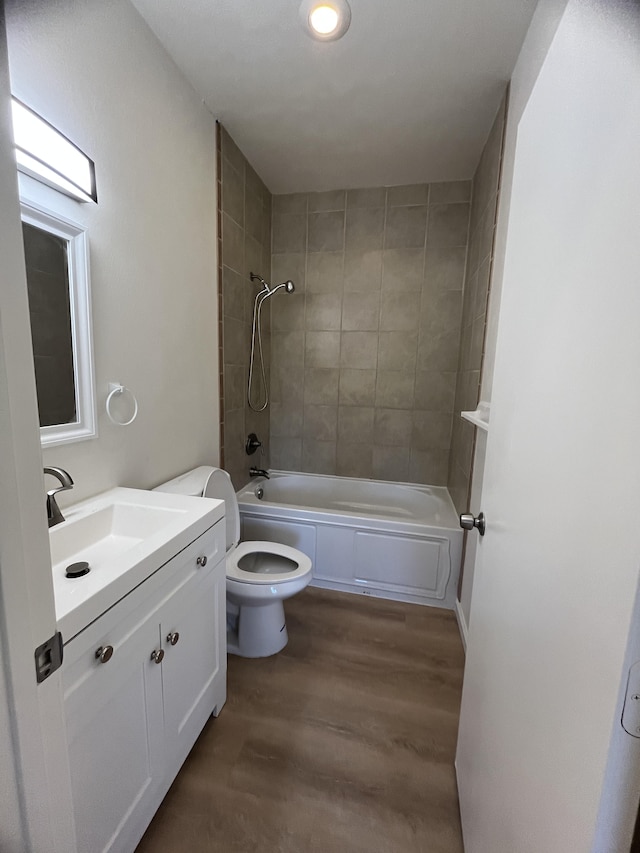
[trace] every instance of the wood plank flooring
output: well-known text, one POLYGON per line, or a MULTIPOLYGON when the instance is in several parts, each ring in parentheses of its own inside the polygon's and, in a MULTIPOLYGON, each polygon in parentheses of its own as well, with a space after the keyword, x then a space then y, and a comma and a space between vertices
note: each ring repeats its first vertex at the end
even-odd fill
POLYGON ((453 764, 464 660, 455 617, 450 611, 310 588, 285 603, 290 644, 278 655, 256 661, 228 656, 228 701, 219 718, 209 721, 137 849, 137 853, 373 853, 463 853, 453 764))

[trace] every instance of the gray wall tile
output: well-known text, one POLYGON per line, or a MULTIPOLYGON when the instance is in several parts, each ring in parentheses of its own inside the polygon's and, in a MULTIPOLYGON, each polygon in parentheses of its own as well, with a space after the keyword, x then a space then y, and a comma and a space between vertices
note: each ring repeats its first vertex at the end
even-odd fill
POLYGON ((428 288, 434 290, 462 290, 464 283, 466 256, 466 246, 460 247, 427 247, 425 258, 425 283, 428 288))
POLYGON ((282 295, 282 298, 274 297, 278 300, 276 304, 271 303, 271 329, 274 331, 291 331, 304 329, 305 321, 305 298, 304 293, 295 292, 291 294, 282 295))
POLYGON ((429 196, 429 184, 414 184, 389 187, 387 190, 387 207, 397 206, 420 205, 428 204, 429 196))
POLYGON ((413 426, 413 412, 409 409, 390 409, 378 408, 376 411, 375 420, 374 443, 378 446, 409 446, 411 441, 413 426))
POLYGON ((270 444, 270 454, 272 467, 279 470, 298 471, 302 471, 302 438, 294 439, 286 437, 278 437, 272 436, 270 444))
POLYGON ((436 370, 428 371, 417 370, 416 374, 415 383, 414 407, 417 409, 438 412, 453 412, 454 406, 457 374, 453 371, 440 371, 436 370))
POLYGON ((272 221, 272 250, 274 254, 281 253, 305 253, 307 243, 307 217, 303 214, 274 214, 272 221))
POLYGON ((378 349, 378 369, 383 370, 392 370, 415 371, 416 367, 418 335, 416 332, 407 332, 395 331, 389 332, 381 331, 379 336, 378 349))
POLYGON ((378 207, 385 207, 386 187, 374 187, 376 188, 355 189, 347 191, 347 208, 378 207))
POLYGON ((348 210, 346 216, 346 238, 345 247, 347 252, 382 249, 383 244, 385 213, 385 208, 357 208, 348 210))
POLYGON ((334 190, 322 192, 314 192, 308 194, 308 212, 329 211, 339 211, 345 209, 346 195, 346 190, 334 190))
POLYGON ((387 209, 384 245, 385 249, 402 248, 417 248, 424 247, 427 218, 427 205, 416 206, 392 208, 387 209))
POLYGON ((409 447, 382 447, 374 446, 373 451, 372 473, 373 479, 390 480, 397 480, 403 482, 408 481, 410 452, 409 447))
POLYGON ((274 214, 291 214, 296 213, 307 214, 307 193, 292 193, 294 194, 275 195, 272 202, 274 214))
MULTIPOLYGON (((306 367, 323 367, 327 368, 338 367, 340 363, 340 333, 331 331, 307 331, 304 358, 306 367)), ((295 360, 290 363, 295 364, 295 360)))
POLYGON ((371 444, 373 439, 374 417, 374 407, 340 406, 338 410, 338 439, 339 443, 353 444, 361 442, 367 444, 371 444))
POLYGON ((379 290, 381 285, 382 271, 382 250, 357 250, 345 252, 344 271, 344 292, 367 292, 379 290))
POLYGON ((386 249, 383 254, 383 266, 382 289, 398 293, 414 291, 421 291, 424 278, 424 247, 410 249, 386 249))
POLYGON ((344 212, 340 211, 312 213, 308 215, 308 252, 314 252, 342 251, 344 247, 344 212))
POLYGON ((335 473, 336 463, 336 441, 320 441, 305 437, 303 440, 302 455, 302 470, 309 473, 330 474, 335 473))
POLYGON ((361 478, 372 478, 372 463, 373 449, 372 445, 359 443, 353 444, 338 442, 337 449, 337 469, 336 473, 341 476, 361 478))
POLYGON ((321 252, 307 254, 307 292, 341 292, 343 287, 344 252, 321 252))
POLYGON ((506 107, 506 95, 499 110, 480 159, 473 181, 469 231, 470 235, 462 309, 459 360, 454 397, 455 408, 447 482, 458 513, 467 511, 471 474, 474 427, 459 417, 460 411, 474 410, 479 398, 480 374, 485 328, 485 317, 490 281, 493 241, 497 208, 501 153, 506 107))
POLYGON ((236 170, 226 158, 222 159, 222 211, 227 214, 242 228, 244 228, 244 175, 237 172, 236 170))
POLYGON ((222 275, 223 309, 224 315, 240 320, 245 320, 245 298, 247 289, 245 279, 238 273, 229 267, 223 266, 222 275))
POLYGON ((472 181, 456 181, 454 182, 444 182, 434 183, 430 185, 430 192, 429 201, 431 204, 444 203, 467 202, 471 202, 472 181))
POLYGON ((342 295, 339 291, 334 293, 307 293, 306 300, 305 325, 308 330, 336 330, 340 329, 342 305, 342 295))
POLYGON ((288 403, 292 405, 302 404, 304 398, 305 382, 304 370, 302 366, 291 365, 286 361, 279 360, 277 353, 273 353, 274 364, 271 369, 271 399, 275 402, 288 403))
POLYGON ((435 485, 447 485, 447 481, 450 455, 448 450, 434 450, 420 451, 412 448, 410 457, 408 481, 419 483, 427 483, 435 485))
POLYGON ((342 311, 342 330, 347 331, 377 331, 379 322, 380 306, 380 296, 378 292, 372 293, 346 293, 343 298, 342 311))
POLYGON ((297 253, 284 253, 280 254, 273 254, 271 262, 271 273, 269 277, 269 269, 266 268, 258 273, 275 284, 288 280, 293 280, 296 289, 295 293, 303 293, 305 290, 305 276, 306 258, 305 254, 297 253))
POLYGON ((339 389, 339 405, 373 406, 375 401, 376 369, 359 369, 345 368, 340 370, 339 389))
POLYGON ((221 138, 221 148, 222 156, 230 161, 230 162, 239 173, 243 175, 247 161, 244 156, 224 127, 220 124, 221 138))
POLYGON ((379 371, 377 376, 376 391, 376 407, 388 408, 410 409, 413 405, 415 378, 415 373, 407 371, 379 371))
POLYGON ((427 247, 447 247, 466 246, 468 236, 469 216, 470 204, 440 204, 429 206, 429 222, 427 234, 427 247))
POLYGON ((383 292, 382 297, 380 315, 380 331, 416 331, 420 323, 420 293, 405 293, 399 294, 387 292, 383 292))
POLYGON ((271 352, 274 364, 292 367, 302 365, 305 351, 305 339, 304 332, 300 331, 285 331, 273 336, 271 343, 271 352))
MULTIPOLYGON (((274 247, 278 216, 306 216, 307 250, 273 254, 273 281, 302 276, 306 284, 287 301, 272 302, 272 390, 274 402, 289 405, 298 413, 304 402, 303 443, 296 460, 305 470, 420 482, 416 472, 431 472, 439 484, 445 480, 450 447, 441 447, 451 429, 459 359, 462 300, 467 244, 453 245, 456 215, 469 213, 469 181, 429 186, 423 185, 316 193, 274 202, 274 247), (437 245, 427 245, 428 212, 435 214, 437 245), (304 334, 301 325, 300 298, 304 299, 304 334)), ((470 397, 469 379, 460 389, 460 400, 470 397)), ((282 415, 275 431, 283 430, 282 415)))
POLYGON ((421 411, 413 410, 413 428, 411 444, 412 448, 418 450, 449 450, 451 443, 452 415, 448 413, 421 411))
MULTIPOLYGON (((265 448, 261 463, 269 467, 270 431, 270 412, 254 413, 247 405, 246 396, 253 297, 258 289, 247 278, 250 269, 266 277, 270 277, 271 245, 271 195, 224 128, 220 127, 220 139, 222 159, 221 186, 218 202, 222 223, 222 273, 219 287, 222 294, 222 353, 223 389, 221 439, 224 465, 231 475, 235 488, 241 488, 248 480, 249 460, 244 450, 247 433, 252 429, 258 432, 265 448)), ((270 304, 263 311, 267 371, 269 381, 270 304)), ((293 325, 291 305, 287 305, 283 313, 289 318, 286 324, 293 325)), ((291 348, 289 340, 284 348, 288 353, 291 348)))
POLYGON ((375 368, 377 364, 377 350, 378 336, 376 332, 355 331, 351 332, 343 332, 341 338, 340 366, 346 368, 355 368, 366 369, 375 368))
POLYGON ((301 437, 303 433, 303 409, 302 405, 294 406, 288 403, 287 404, 272 402, 270 404, 271 409, 270 416, 270 430, 272 436, 285 437, 301 437))
POLYGON ((306 368, 304 376, 304 400, 305 404, 329 405, 338 406, 339 379, 339 370, 336 368, 306 368))
POLYGON ((222 260, 223 264, 233 269, 240 274, 244 274, 244 232, 241 226, 236 223, 229 215, 223 213, 222 218, 222 260))
POLYGON ((335 441, 337 436, 337 417, 338 407, 310 404, 304 406, 304 437, 313 439, 317 441, 335 441))

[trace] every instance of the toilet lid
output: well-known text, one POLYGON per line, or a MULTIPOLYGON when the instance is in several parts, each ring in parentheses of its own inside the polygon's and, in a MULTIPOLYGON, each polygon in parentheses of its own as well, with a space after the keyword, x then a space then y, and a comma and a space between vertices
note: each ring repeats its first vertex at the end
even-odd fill
POLYGON ((202 493, 204 497, 213 498, 225 501, 226 541, 226 551, 237 545, 240 538, 240 518, 237 498, 229 474, 222 469, 212 468, 206 482, 202 493))
POLYGON ((247 583, 258 584, 275 584, 303 577, 311 572, 312 564, 309 557, 295 548, 279 543, 264 541, 248 541, 240 544, 227 556, 226 569, 227 578, 247 583))

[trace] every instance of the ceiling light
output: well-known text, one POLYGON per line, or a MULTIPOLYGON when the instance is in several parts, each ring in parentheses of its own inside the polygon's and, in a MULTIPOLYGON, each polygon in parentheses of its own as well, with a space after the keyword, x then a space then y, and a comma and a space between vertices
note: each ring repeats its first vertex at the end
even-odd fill
POLYGON ((93 163, 83 152, 61 133, 37 114, 14 97, 12 101, 12 117, 17 165, 19 170, 79 200, 86 201, 97 201, 95 182, 95 168, 93 163))
POLYGON ((314 39, 325 41, 336 40, 345 34, 350 25, 351 11, 347 0, 303 0, 300 10, 301 17, 306 30, 314 39))

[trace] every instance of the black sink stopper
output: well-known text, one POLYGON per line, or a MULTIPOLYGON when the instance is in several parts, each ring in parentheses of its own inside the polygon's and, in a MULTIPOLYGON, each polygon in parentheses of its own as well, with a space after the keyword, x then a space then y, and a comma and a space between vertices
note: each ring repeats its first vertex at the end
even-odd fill
POLYGON ((77 578, 85 575, 90 572, 90 567, 88 562, 84 561, 81 561, 70 564, 66 569, 66 578, 77 578))

